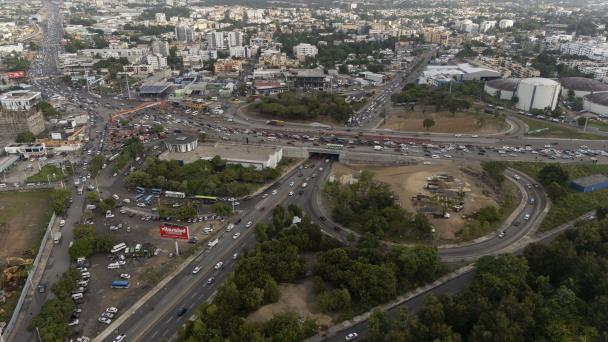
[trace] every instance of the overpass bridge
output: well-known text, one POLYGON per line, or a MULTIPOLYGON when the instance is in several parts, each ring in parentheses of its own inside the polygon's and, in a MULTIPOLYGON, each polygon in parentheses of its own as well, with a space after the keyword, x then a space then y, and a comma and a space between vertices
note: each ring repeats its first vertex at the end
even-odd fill
POLYGON ((409 165, 416 165, 419 161, 416 159, 411 157, 395 154, 378 153, 343 149, 339 150, 327 148, 320 146, 314 146, 310 147, 306 146, 283 146, 283 157, 300 158, 308 158, 329 159, 346 163, 363 163, 386 164, 409 165))

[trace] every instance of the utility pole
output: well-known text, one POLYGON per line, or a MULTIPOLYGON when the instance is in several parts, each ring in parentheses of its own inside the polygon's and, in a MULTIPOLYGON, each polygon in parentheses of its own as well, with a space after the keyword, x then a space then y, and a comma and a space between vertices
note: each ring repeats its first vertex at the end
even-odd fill
POLYGON ((130 91, 128 80, 128 75, 129 74, 125 73, 126 85, 127 87, 128 99, 131 100, 131 96, 130 91))

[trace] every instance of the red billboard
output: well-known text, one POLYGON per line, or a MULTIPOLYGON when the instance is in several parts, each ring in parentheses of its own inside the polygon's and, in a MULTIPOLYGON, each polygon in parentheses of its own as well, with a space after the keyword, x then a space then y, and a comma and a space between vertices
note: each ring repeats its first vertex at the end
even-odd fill
POLYGON ((25 71, 14 71, 12 72, 7 72, 7 75, 9 79, 25 78, 25 71))
POLYGON ((177 239, 184 240, 189 240, 189 231, 188 226, 177 225, 168 223, 164 223, 160 225, 160 234, 161 238, 177 239))

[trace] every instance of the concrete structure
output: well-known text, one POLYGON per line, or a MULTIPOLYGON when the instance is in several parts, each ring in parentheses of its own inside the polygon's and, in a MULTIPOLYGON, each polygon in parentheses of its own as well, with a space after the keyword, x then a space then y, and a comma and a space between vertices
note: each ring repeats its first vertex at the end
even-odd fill
POLYGON ((385 76, 381 74, 370 72, 365 72, 361 73, 363 74, 365 80, 370 81, 376 84, 381 84, 384 82, 385 76))
POLYGON ((583 96, 583 108, 588 111, 602 116, 608 116, 608 92, 597 92, 599 93, 590 94, 583 96))
POLYGON ((181 42, 192 42, 194 39, 194 30, 186 24, 184 23, 180 23, 176 25, 175 30, 176 39, 181 42))
POLYGON ((44 143, 17 143, 15 144, 11 144, 5 147, 4 149, 7 154, 23 156, 25 158, 38 157, 46 155, 47 150, 44 143))
POLYGON ((293 54, 295 58, 302 62, 303 61, 308 57, 314 57, 317 55, 318 51, 317 47, 313 45, 309 44, 301 43, 293 47, 293 54))
POLYGON ((130 63, 138 63, 142 60, 145 53, 144 49, 134 48, 129 49, 83 49, 78 51, 78 54, 92 58, 95 58, 99 55, 102 59, 115 58, 124 58, 128 59, 130 63))
POLYGON ((148 55, 147 58, 147 62, 151 67, 154 70, 159 70, 164 69, 167 65, 167 58, 159 54, 155 54, 153 55, 148 55))
POLYGON ((602 174, 596 174, 576 179, 571 182, 571 187, 576 190, 580 192, 591 192, 604 189, 608 189, 608 177, 602 174))
POLYGON ((329 84, 329 77, 325 75, 323 69, 291 69, 284 74, 289 84, 292 87, 308 90, 318 90, 323 91, 329 84))
POLYGON ((500 99, 505 100, 511 100, 515 94, 519 83, 520 79, 511 78, 507 79, 498 79, 489 81, 485 83, 484 87, 484 91, 490 95, 495 96, 498 92, 500 95, 500 99))
POLYGON ((169 152, 165 152, 158 157, 162 160, 178 160, 184 163, 190 163, 199 160, 210 160, 217 156, 224 160, 230 164, 239 164, 248 167, 253 167, 258 170, 269 168, 275 168, 283 158, 283 148, 272 146, 257 146, 251 145, 229 144, 216 143, 211 145, 211 144, 198 145, 198 147, 192 151, 177 154, 169 152))
POLYGON ((0 104, 4 110, 13 111, 25 111, 30 110, 40 101, 41 97, 41 93, 27 90, 15 90, 0 95, 0 104))
POLYGON ((519 100, 516 107, 522 110, 529 111, 532 109, 538 109, 542 110, 548 107, 552 110, 554 110, 559 100, 559 93, 561 88, 559 82, 544 78, 528 78, 520 80, 516 94, 519 100))
POLYGON ((429 84, 437 86, 451 82, 461 82, 467 80, 476 80, 485 81, 500 78, 501 74, 497 71, 486 68, 476 67, 468 63, 461 63, 456 65, 428 65, 418 79, 418 84, 429 84))
POLYGON ((138 91, 139 96, 146 97, 161 97, 167 95, 171 87, 171 83, 153 83, 149 84, 145 84, 140 87, 138 91))
POLYGON ((175 134, 171 135, 164 139, 164 143, 166 148, 169 152, 174 152, 183 153, 190 152, 196 149, 198 145, 198 139, 196 136, 185 134, 175 134))
POLYGON ((159 40, 154 40, 152 43, 152 50, 153 54, 157 54, 166 57, 169 55, 169 45, 167 41, 159 40))
POLYGON ((499 21, 498 25, 500 29, 504 29, 508 28, 513 27, 515 21, 507 19, 503 19, 499 21))
POLYGON ((571 42, 560 45, 560 50, 563 54, 567 54, 580 56, 584 56, 592 60, 601 61, 608 61, 608 43, 603 42, 591 41, 579 41, 575 42, 571 42))
POLYGON ((603 92, 608 91, 608 84, 603 83, 596 80, 582 77, 567 77, 559 79, 563 89, 562 93, 562 97, 567 97, 570 90, 574 91, 575 97, 580 97, 597 92, 603 92))
POLYGON ((228 59, 218 59, 214 64, 214 72, 216 75, 220 74, 233 73, 231 74, 238 73, 242 70, 242 61, 238 60, 228 59))

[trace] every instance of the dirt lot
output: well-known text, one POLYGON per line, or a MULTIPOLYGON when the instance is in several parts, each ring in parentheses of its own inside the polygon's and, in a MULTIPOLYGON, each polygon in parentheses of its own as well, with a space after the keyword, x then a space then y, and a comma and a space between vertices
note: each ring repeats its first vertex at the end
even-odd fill
POLYGON ((314 301, 313 297, 312 284, 310 279, 298 284, 279 284, 280 298, 276 303, 266 305, 262 307, 248 316, 247 320, 254 322, 266 321, 272 318, 275 314, 283 312, 293 312, 303 318, 308 316, 316 320, 318 325, 331 326, 332 318, 328 315, 317 313, 312 313, 312 304, 314 301))
POLYGON ((506 129, 506 124, 500 120, 489 115, 464 112, 457 112, 454 117, 450 112, 445 111, 437 112, 427 112, 423 114, 420 110, 412 111, 401 108, 393 108, 387 111, 386 121, 379 128, 406 131, 426 131, 422 124, 424 119, 431 118, 435 121, 435 125, 428 131, 439 133, 493 133, 500 132, 506 129))
POLYGON ((50 202, 50 192, 42 191, 33 191, 31 192, 4 192, 0 193, 0 237, 0 259, 3 260, 7 257, 14 256, 22 257, 25 251, 33 248, 37 248, 41 237, 41 233, 47 225, 48 213, 50 202), (27 215, 22 211, 27 207, 27 215))
POLYGON ((400 205, 407 210, 411 212, 417 211, 418 207, 411 198, 419 194, 429 194, 424 188, 428 178, 442 174, 446 174, 456 178, 451 184, 456 188, 465 193, 464 209, 458 213, 450 212, 451 218, 447 219, 428 217, 437 231, 439 240, 451 240, 456 239, 456 234, 465 226, 462 216, 470 214, 485 206, 492 205, 497 205, 497 194, 479 179, 462 171, 463 167, 479 169, 478 165, 465 164, 444 161, 430 165, 401 166, 393 167, 377 167, 366 165, 346 165, 338 163, 333 164, 331 172, 339 179, 345 179, 351 174, 355 176, 362 170, 374 171, 376 180, 387 183, 398 196, 400 205))

